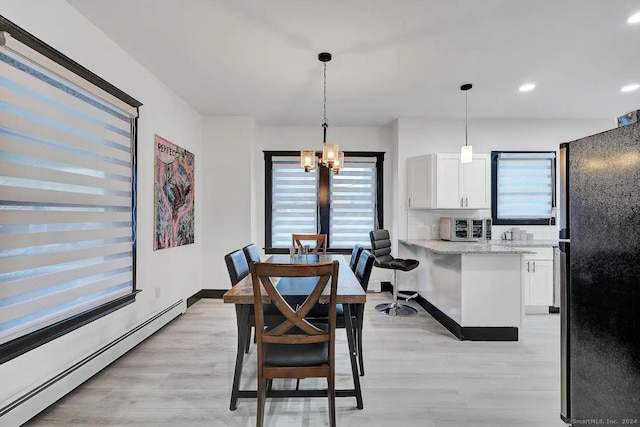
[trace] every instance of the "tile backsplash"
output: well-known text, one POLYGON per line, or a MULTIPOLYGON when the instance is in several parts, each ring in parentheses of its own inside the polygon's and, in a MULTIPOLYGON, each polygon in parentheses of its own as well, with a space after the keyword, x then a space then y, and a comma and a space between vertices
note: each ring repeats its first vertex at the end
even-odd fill
MULTIPOLYGON (((407 234, 407 239, 439 239, 439 221, 440 217, 459 217, 482 218, 491 216, 490 210, 433 210, 409 209, 407 223, 408 227, 407 234)), ((558 238, 558 225, 522 225, 517 227, 521 230, 526 230, 527 233, 532 233, 535 240, 549 240, 558 238)), ((492 239, 497 240, 501 239, 502 233, 506 230, 513 228, 515 226, 504 226, 494 225, 492 228, 492 239)))
POLYGON ((505 230, 509 230, 514 227, 517 227, 521 230, 526 230, 527 233, 533 233, 533 240, 553 240, 558 239, 558 229, 557 225, 530 225, 508 226, 492 226, 492 239, 497 240, 501 239, 502 235, 505 230))

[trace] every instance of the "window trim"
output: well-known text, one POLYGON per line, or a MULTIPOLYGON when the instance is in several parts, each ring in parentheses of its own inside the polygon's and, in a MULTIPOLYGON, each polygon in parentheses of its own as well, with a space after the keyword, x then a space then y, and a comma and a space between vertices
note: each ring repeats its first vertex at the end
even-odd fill
POLYGON ((0 14, 0 30, 8 33, 16 40, 77 75, 135 109, 138 114, 131 118, 132 158, 132 216, 132 231, 133 235, 132 250, 132 292, 88 310, 1 344, 0 349, 0 365, 75 330, 108 314, 126 306, 134 302, 137 294, 142 291, 137 288, 136 274, 137 232, 137 168, 137 136, 139 109, 143 104, 82 66, 68 57, 4 17, 0 14))
POLYGON ((72 72, 76 74, 124 102, 135 108, 142 106, 143 104, 73 60, 7 19, 0 14, 0 31, 5 31, 11 34, 11 37, 27 46, 72 72))
POLYGON ((497 178, 498 158, 500 154, 519 154, 536 153, 553 154, 554 158, 552 164, 552 208, 557 208, 556 182, 557 176, 557 151, 491 151, 491 213, 493 225, 556 225, 556 219, 553 215, 548 218, 512 219, 497 218, 497 203, 498 195, 497 178))
MULTIPOLYGON (((300 151, 270 151, 264 150, 265 168, 265 254, 289 254, 288 248, 276 248, 272 247, 271 225, 272 221, 272 173, 273 157, 300 157, 300 151)), ((320 185, 318 198, 320 217, 320 233, 327 234, 327 253, 348 254, 352 253, 352 248, 331 248, 329 237, 330 196, 329 187, 329 169, 323 166, 319 166, 319 179, 320 185)), ((383 200, 384 191, 383 190, 384 179, 383 169, 385 152, 361 151, 345 151, 345 160, 349 157, 376 157, 376 203, 378 207, 376 220, 378 228, 383 228, 384 211, 383 200)), ((322 152, 316 152, 316 156, 321 157, 322 152)))

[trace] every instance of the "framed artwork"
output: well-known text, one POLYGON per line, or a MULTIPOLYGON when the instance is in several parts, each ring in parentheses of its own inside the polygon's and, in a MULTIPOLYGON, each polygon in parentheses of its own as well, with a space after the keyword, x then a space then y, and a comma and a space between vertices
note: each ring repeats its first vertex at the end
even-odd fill
POLYGON ((169 248, 194 243, 194 154, 155 134, 156 155, 155 160, 155 227, 154 250, 169 248))

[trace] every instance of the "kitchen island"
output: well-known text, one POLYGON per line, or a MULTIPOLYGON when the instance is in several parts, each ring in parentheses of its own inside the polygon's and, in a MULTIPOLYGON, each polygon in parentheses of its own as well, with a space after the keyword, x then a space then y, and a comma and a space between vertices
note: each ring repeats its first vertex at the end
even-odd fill
POLYGON ((523 256, 531 252, 526 249, 488 242, 452 242, 437 240, 399 240, 399 257, 417 259, 420 263, 418 268, 400 276, 400 290, 412 290, 419 293, 417 300, 429 313, 461 340, 500 341, 517 341, 523 315, 523 285, 524 281, 523 256))

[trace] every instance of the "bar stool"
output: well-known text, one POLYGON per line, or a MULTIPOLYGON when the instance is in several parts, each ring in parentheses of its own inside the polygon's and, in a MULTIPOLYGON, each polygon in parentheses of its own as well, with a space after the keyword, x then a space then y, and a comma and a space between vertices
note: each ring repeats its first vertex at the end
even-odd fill
POLYGON ((406 259, 394 258, 391 254, 391 245, 390 236, 388 230, 382 229, 370 231, 370 237, 373 255, 375 256, 374 266, 387 269, 392 269, 394 274, 393 297, 393 302, 388 304, 380 304, 375 307, 377 311, 394 316, 411 316, 417 314, 417 310, 412 307, 398 303, 398 287, 397 274, 398 270, 403 271, 410 271, 418 267, 419 261, 412 259, 406 259))

